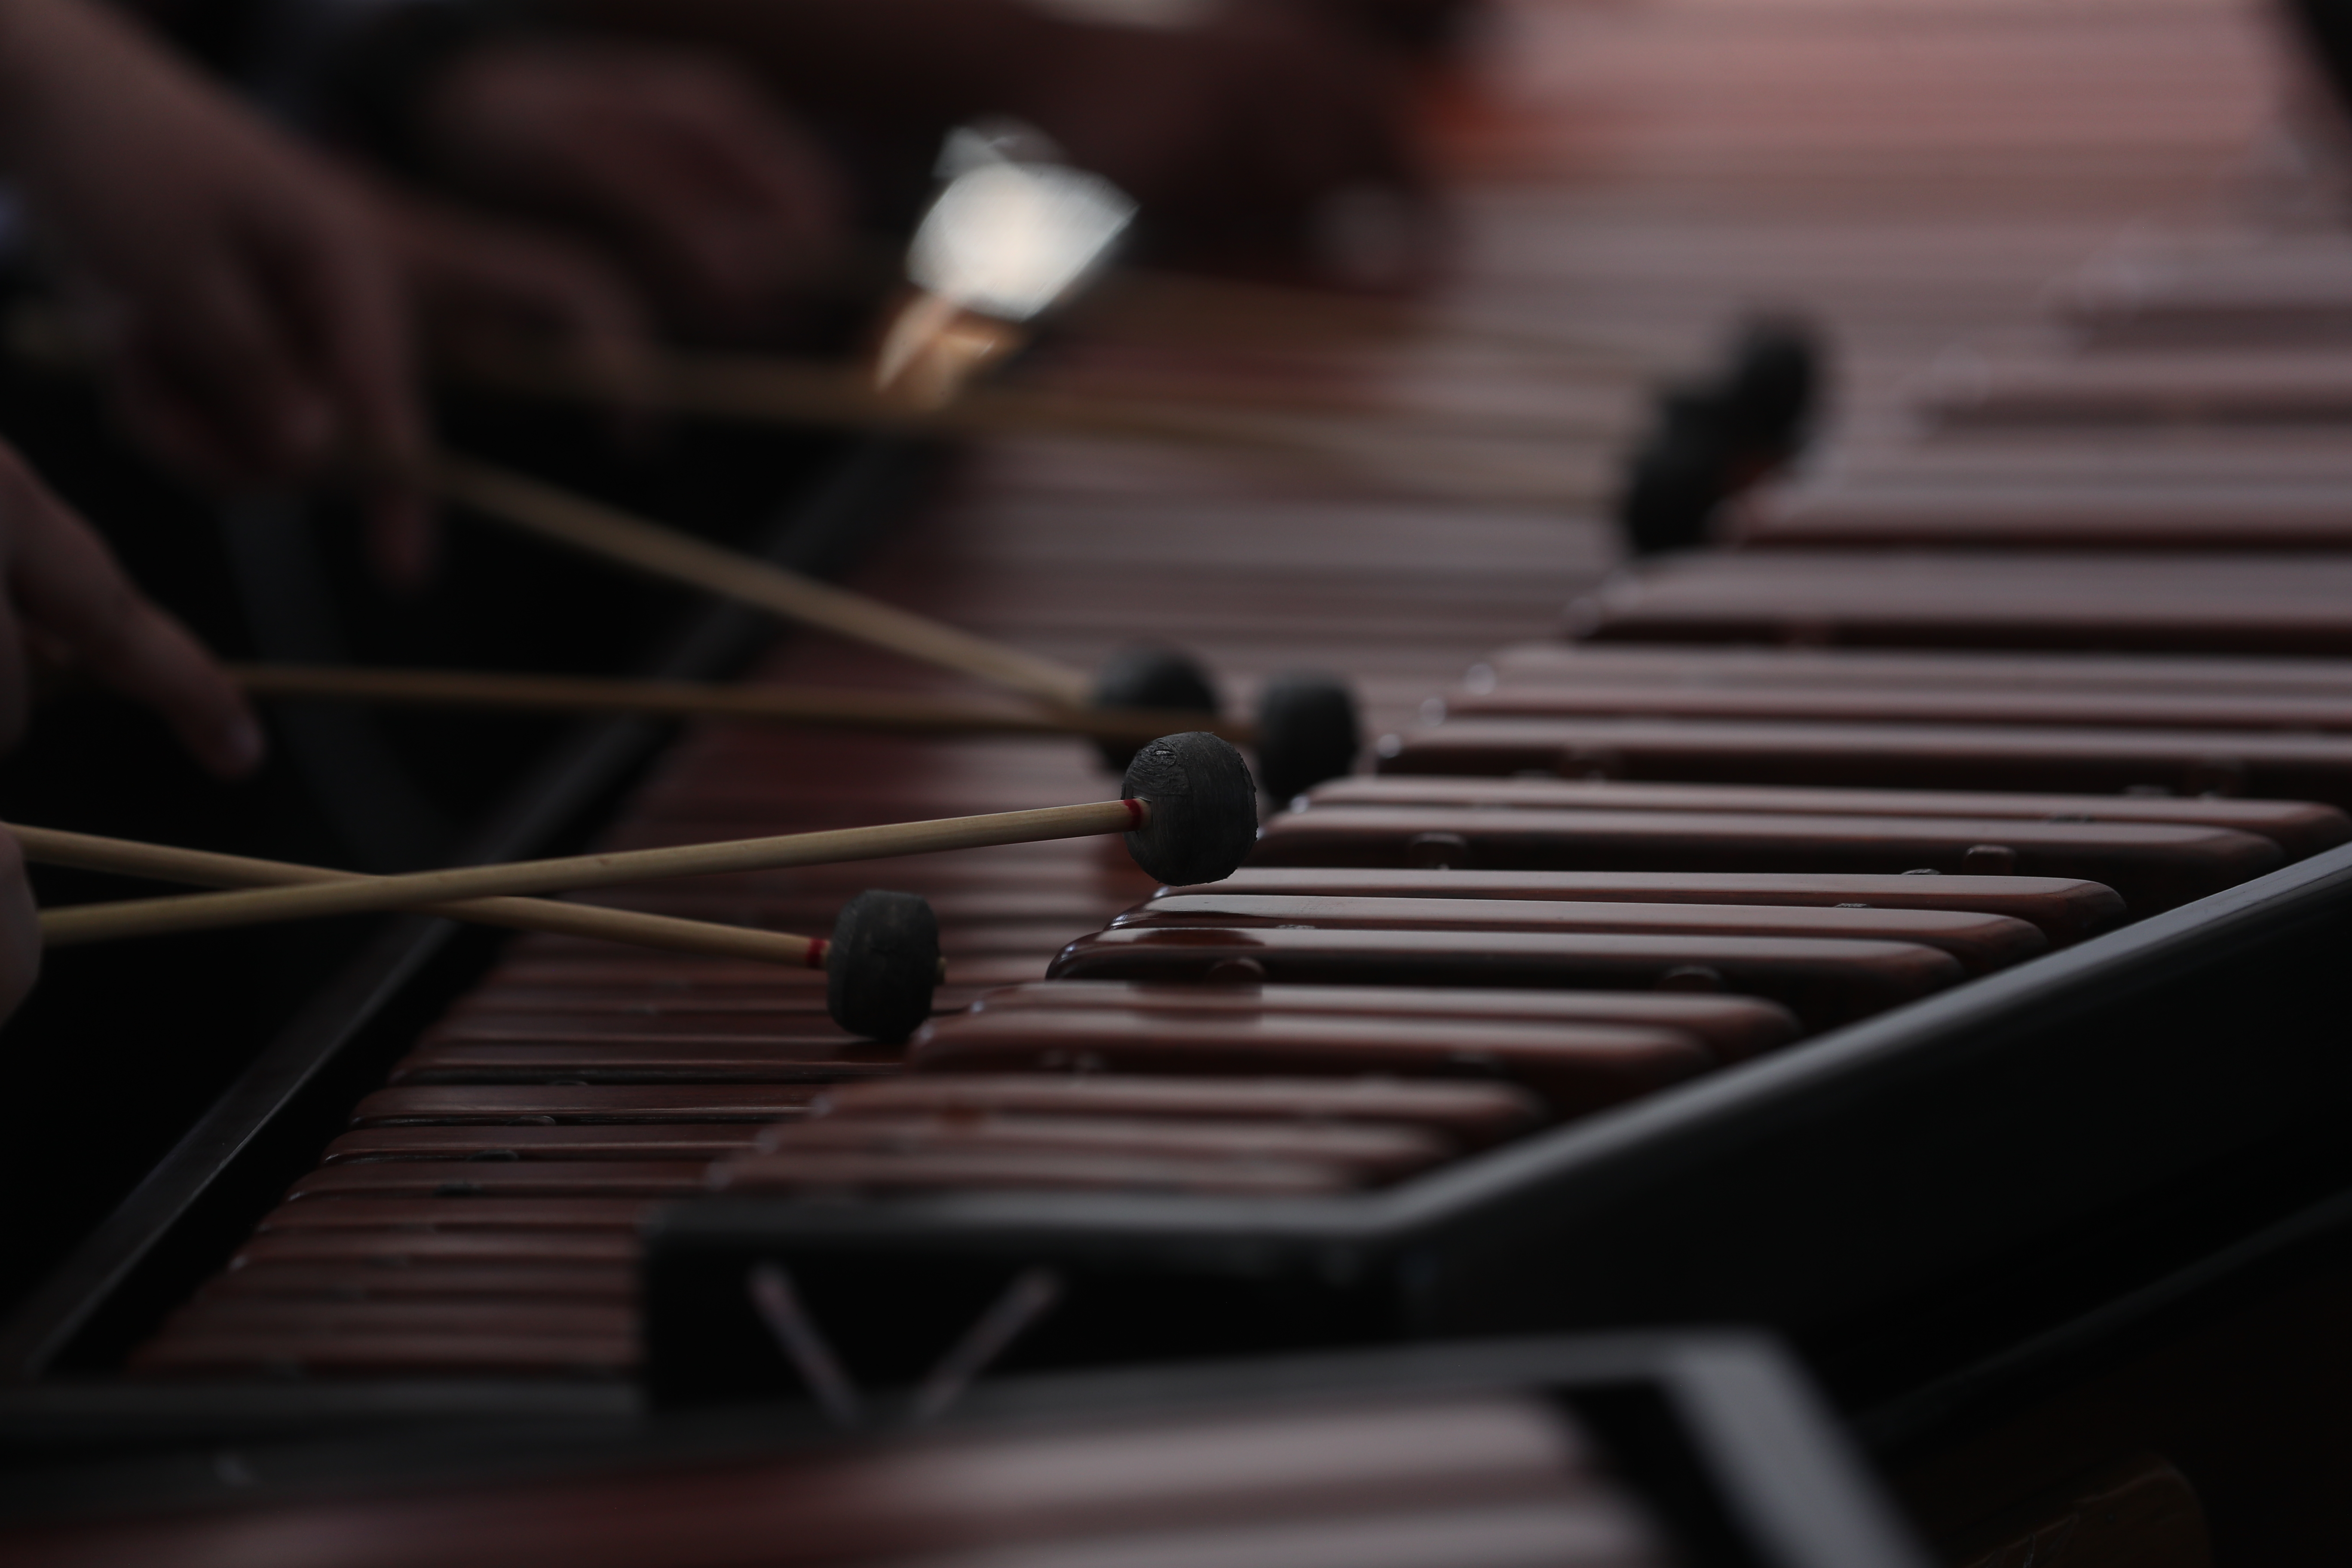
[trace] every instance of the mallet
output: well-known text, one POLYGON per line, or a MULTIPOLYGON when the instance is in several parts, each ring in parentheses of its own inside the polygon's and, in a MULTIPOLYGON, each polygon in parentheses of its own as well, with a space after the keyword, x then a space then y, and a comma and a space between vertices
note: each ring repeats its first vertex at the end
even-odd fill
MULTIPOLYGON (((1165 884, 1221 881, 1236 868, 1255 843, 1255 788, 1240 753, 1213 735, 1195 731, 1163 737, 1140 747, 1126 773, 1119 800, 1034 810, 724 842, 90 905, 47 911, 40 917, 45 942, 55 946, 306 918, 430 907, 481 898, 544 894, 675 877, 772 869, 1118 833, 1139 866, 1165 884)), ((926 908, 919 922, 870 906, 836 930, 835 941, 860 956, 860 968, 826 964, 835 1005, 861 1019, 916 1017, 914 974, 919 969, 922 1012, 936 977, 936 937, 926 908), (917 963, 918 922, 929 936, 928 956, 917 963), (878 951, 892 955, 888 963, 864 964, 863 955, 878 951), (868 983, 887 994, 867 995, 868 983)))
MULTIPOLYGON (((530 478, 467 458, 445 456, 427 467, 427 482, 444 498, 486 517, 654 576, 688 585, 1023 693, 1066 714, 1103 709, 1159 709, 1169 718, 1215 722, 1215 694, 1196 662, 1169 649, 1134 649, 1113 657, 1097 676, 987 639, 646 521, 530 478)), ((1317 672, 1294 672, 1270 680, 1261 701, 1255 733, 1267 791, 1277 801, 1351 770, 1361 736, 1352 695, 1337 678, 1317 672)), ((1123 767, 1132 746, 1104 740, 1106 762, 1123 767)))
MULTIPOLYGON (((829 940, 595 906, 510 896, 403 903, 394 908, 488 925, 595 939, 703 955, 823 970, 828 976, 828 1010, 846 1030, 895 1043, 904 1039, 929 1016, 932 988, 942 976, 935 916, 922 899, 904 893, 868 889, 844 906, 829 940)), ((276 888, 372 885, 381 879, 310 866, 156 845, 30 826, 9 825, 28 859, 41 864, 217 888, 276 888)), ((76 938, 58 939, 46 915, 43 932, 49 945, 66 945, 76 938)), ((168 899, 144 902, 173 907, 188 900, 168 899)))
POLYGON ((912 405, 868 384, 852 366, 760 355, 665 351, 626 386, 549 351, 483 342, 444 351, 436 368, 453 382, 500 395, 599 406, 623 402, 674 415, 738 423, 877 430, 943 437, 1055 436, 1176 446, 1300 465, 1335 479, 1438 500, 1505 504, 1569 504, 1605 496, 1609 456, 1639 432, 1635 413, 1532 418, 1410 407, 1307 404, 1296 398, 1156 399, 1104 387, 992 383, 964 389, 945 405, 912 405))
MULTIPOLYGON (((1138 744, 1164 731, 1170 708, 1182 709, 1191 689, 1179 688, 1171 700, 1156 683, 1188 679, 1182 659, 1138 649, 1107 666, 1127 689, 1140 689, 1150 705, 1043 711, 1010 710, 961 700, 863 689, 592 678, 529 673, 234 663, 224 667, 246 689, 257 695, 445 708, 583 713, 629 713, 667 718, 755 720, 821 727, 903 732, 1087 737, 1102 744, 1106 756, 1121 766, 1138 744)), ((1344 689, 1325 677, 1293 675, 1269 681, 1259 711, 1274 719, 1270 735, 1247 721, 1218 721, 1210 731, 1237 745, 1256 745, 1267 792, 1284 801, 1329 774, 1317 772, 1357 749, 1354 711, 1344 689)))

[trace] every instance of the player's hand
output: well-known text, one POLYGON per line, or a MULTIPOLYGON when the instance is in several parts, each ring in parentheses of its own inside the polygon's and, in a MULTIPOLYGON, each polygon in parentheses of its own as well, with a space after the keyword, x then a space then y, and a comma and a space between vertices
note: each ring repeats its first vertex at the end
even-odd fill
POLYGON ((772 323, 795 288, 835 256, 845 232, 844 192, 825 159, 754 79, 716 56, 688 49, 538 38, 488 41, 467 52, 435 78, 417 109, 417 142, 428 164, 446 180, 509 206, 562 219, 593 233, 623 258, 671 319, 693 331, 754 332, 772 323))
POLYGON ((184 70, 128 23, 83 0, 11 0, 0 29, 0 158, 17 179, 29 214, 107 348, 114 381, 134 426, 168 456, 217 482, 247 483, 289 479, 341 456, 355 456, 386 477, 373 509, 373 546, 380 564, 397 579, 419 575, 426 554, 425 509, 395 478, 422 455, 424 421, 414 391, 402 288, 371 205, 335 171, 184 70))
POLYGON ((184 626, 137 590, 98 534, 47 488, 14 450, 0 442, 0 751, 19 742, 29 718, 29 673, 34 662, 62 668, 146 705, 165 720, 198 763, 219 777, 239 777, 258 765, 265 749, 263 732, 240 689, 184 626))
POLYGON ((1427 267, 1434 242, 1423 172, 1405 132, 1403 68, 1388 51, 1307 12, 1234 8, 1190 29, 1089 27, 1066 34, 1028 118, 1060 142, 1074 163, 1110 178, 1139 200, 1144 238, 1180 256, 1255 264, 1303 263, 1340 283, 1403 284, 1427 267))
POLYGON ((640 403, 651 379, 655 352, 646 307, 628 281, 591 251, 560 236, 481 215, 377 183, 373 191, 423 340, 455 363, 502 350, 521 349, 571 367, 625 410, 640 403))

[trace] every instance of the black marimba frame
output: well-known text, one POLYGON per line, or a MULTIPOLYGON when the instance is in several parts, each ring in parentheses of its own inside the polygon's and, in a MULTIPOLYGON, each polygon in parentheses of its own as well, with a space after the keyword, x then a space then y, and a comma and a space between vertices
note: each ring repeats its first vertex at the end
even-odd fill
POLYGON ((1786 1334, 1877 1444, 1902 1447, 1966 1415, 2020 1397, 2279 1275, 2352 1257, 2352 1144, 2339 1131, 2352 1096, 2352 845, 2069 949, 1383 1191, 1327 1198, 1243 1201, 1152 1195, 963 1194, 858 1200, 713 1197, 668 1207, 654 1222, 646 1261, 648 1371, 656 1398, 686 1402, 792 1390, 798 1379, 751 1306, 743 1279, 759 1263, 781 1264, 851 1375, 877 1387, 913 1382, 1024 1269, 1053 1269, 1061 1301, 1004 1352, 1004 1367, 1032 1369, 1412 1340, 1712 1321, 1756 1321, 1786 1334))

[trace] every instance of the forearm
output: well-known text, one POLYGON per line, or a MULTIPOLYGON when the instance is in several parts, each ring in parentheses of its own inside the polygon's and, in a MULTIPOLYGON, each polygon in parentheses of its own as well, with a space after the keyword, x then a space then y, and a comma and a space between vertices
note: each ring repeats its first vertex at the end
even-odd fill
POLYGON ((122 105, 137 105, 139 119, 172 118, 194 112, 215 119, 243 118, 224 101, 216 107, 201 83, 134 21, 93 0, 0 0, 0 175, 16 180, 36 209, 68 210, 81 206, 93 184, 140 177, 137 150, 121 136, 122 105))
POLYGON ((16 173, 39 157, 62 116, 77 100, 95 91, 129 92, 143 90, 152 47, 131 25, 83 0, 0 0, 0 171, 16 173))

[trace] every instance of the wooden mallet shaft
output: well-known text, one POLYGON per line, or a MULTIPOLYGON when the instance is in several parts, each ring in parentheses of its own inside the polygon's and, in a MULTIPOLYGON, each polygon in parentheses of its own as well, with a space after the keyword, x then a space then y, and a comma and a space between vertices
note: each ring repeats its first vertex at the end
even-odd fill
MULTIPOLYGON (((723 924, 537 899, 493 897, 398 906, 408 910, 493 926, 581 937, 710 956, 823 970, 827 941, 723 924)), ((297 864, 142 843, 49 828, 11 825, 28 859, 37 863, 214 888, 257 888, 366 884, 376 879, 362 875, 297 864)), ((173 905, 182 900, 151 900, 173 905)))
POLYGON ((1631 416, 1530 420, 1497 414, 1306 405, 1261 399, 1258 404, 1156 401, 1094 389, 1060 390, 996 385, 967 388, 946 403, 919 403, 869 386, 853 368, 758 356, 665 353, 652 366, 646 384, 622 389, 556 356, 474 348, 453 363, 469 384, 509 394, 601 405, 626 397, 673 412, 729 420, 978 437, 1052 434, 1215 448, 1303 462, 1339 477, 1369 477, 1435 500, 1574 500, 1606 478, 1593 464, 1635 435, 1631 416))
POLYGON ((667 718, 756 720, 815 726, 903 732, 1067 736, 1139 743, 1181 724, 1213 732, 1240 746, 1256 743, 1255 723, 1163 710, 1090 709, 1045 712, 1013 710, 949 699, 849 689, 740 685, 431 669, 391 669, 278 664, 231 664, 225 668, 247 690, 260 696, 361 701, 425 707, 581 713, 629 713, 667 718))
POLYGON ((678 877, 784 868, 1114 833, 1142 832, 1150 823, 1150 806, 1144 799, 1121 800, 1017 812, 360 879, 322 874, 326 879, 233 891, 97 904, 45 911, 40 918, 44 941, 49 947, 290 920, 411 909, 432 909, 465 900, 545 894, 678 877))
POLYGON ((1005 686, 1064 709, 1085 707, 1094 684, 1085 672, 979 637, 637 518, 519 474, 462 458, 444 456, 429 462, 424 477, 430 488, 444 498, 501 522, 664 579, 686 584, 933 665, 1005 686))

